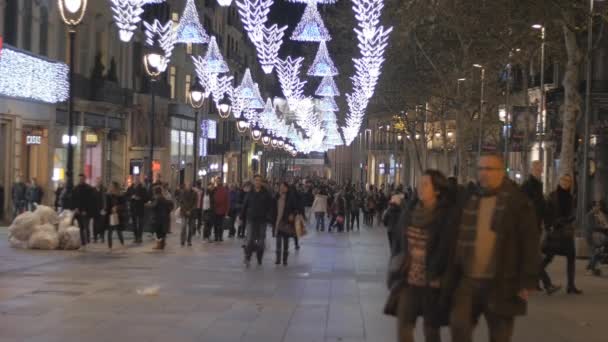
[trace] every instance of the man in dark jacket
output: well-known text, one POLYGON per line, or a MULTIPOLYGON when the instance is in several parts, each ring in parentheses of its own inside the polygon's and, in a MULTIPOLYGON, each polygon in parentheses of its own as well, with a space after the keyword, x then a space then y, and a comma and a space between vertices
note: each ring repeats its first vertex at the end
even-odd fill
POLYGON ((179 201, 180 209, 180 213, 183 219, 181 231, 181 246, 184 247, 187 238, 188 247, 192 246, 192 237, 195 233, 196 227, 196 208, 198 196, 196 192, 193 189, 190 183, 186 183, 184 189, 181 193, 179 201))
POLYGON ((146 205, 150 208, 151 216, 151 220, 150 220, 152 227, 156 234, 156 246, 153 248, 157 250, 162 250, 165 248, 166 234, 168 230, 166 226, 166 222, 170 221, 170 214, 173 207, 173 203, 165 198, 161 187, 155 186, 153 189, 153 200, 146 205))
POLYGON ((26 192, 27 188, 26 184, 22 181, 20 177, 17 177, 15 183, 13 184, 12 191, 11 195, 12 195, 11 199, 13 204, 13 219, 24 211, 26 207, 26 192))
POLYGON ((94 216, 94 211, 96 210, 94 189, 86 183, 86 179, 84 175, 80 173, 79 178, 79 184, 74 187, 72 197, 74 206, 75 216, 78 222, 80 230, 81 244, 84 248, 90 241, 90 232, 89 227, 91 218, 94 216))
POLYGON ((542 172, 542 162, 538 161, 534 161, 531 165, 531 173, 529 177, 522 185, 521 189, 527 196, 532 203, 536 213, 538 231, 542 231, 542 227, 543 219, 545 216, 545 201, 543 193, 543 184, 541 180, 542 172))
POLYGON ((144 210, 144 204, 146 201, 148 193, 145 187, 143 186, 139 177, 135 175, 135 183, 130 186, 127 190, 127 197, 129 201, 129 205, 130 213, 132 219, 134 238, 134 243, 142 243, 143 232, 144 210))
POLYGON ((41 204, 42 199, 44 192, 41 187, 37 183, 36 178, 32 178, 30 183, 26 191, 26 195, 27 209, 30 211, 34 211, 37 205, 41 204))
POLYGON ((258 262, 261 266, 264 251, 266 228, 266 224, 271 222, 273 209, 273 201, 271 195, 262 185, 262 176, 256 175, 254 179, 254 187, 247 195, 243 204, 242 215, 242 219, 246 220, 246 234, 245 257, 245 265, 249 267, 252 254, 256 250, 258 262))
POLYGON ((453 342, 472 342, 473 331, 480 315, 485 315, 491 341, 506 342, 511 341, 514 326, 515 316, 526 314, 529 292, 535 290, 538 282, 539 252, 539 231, 535 228, 537 223, 534 210, 525 196, 512 181, 506 178, 504 162, 500 155, 487 155, 480 158, 478 166, 479 191, 470 195, 465 203, 459 229, 457 243, 446 281, 447 288, 456 289, 452 297, 451 329, 453 342))

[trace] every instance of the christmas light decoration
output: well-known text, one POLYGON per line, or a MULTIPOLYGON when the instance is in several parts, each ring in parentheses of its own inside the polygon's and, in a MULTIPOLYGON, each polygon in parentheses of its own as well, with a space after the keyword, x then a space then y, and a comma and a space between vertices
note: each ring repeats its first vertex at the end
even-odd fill
POLYGON ((290 55, 284 60, 278 59, 277 68, 277 73, 283 94, 288 100, 298 100, 303 98, 303 88, 307 81, 300 81, 299 74, 304 59, 300 58, 293 59, 290 55))
POLYGON ((248 100, 244 98, 239 95, 241 92, 239 87, 238 87, 231 90, 233 91, 228 92, 229 100, 230 98, 232 112, 235 118, 238 119, 242 116, 243 111, 247 108, 247 104, 248 100))
POLYGON ((266 130, 271 133, 275 133, 277 126, 277 119, 276 112, 271 99, 269 97, 266 102, 265 106, 263 110, 260 114, 260 126, 266 130))
POLYGON ((302 18, 294 30, 290 40, 309 42, 318 42, 331 40, 331 37, 318 11, 315 0, 309 0, 302 18))
POLYGON ((207 72, 212 73, 222 73, 229 72, 229 68, 226 62, 221 54, 218 46, 215 37, 211 37, 206 54, 204 58, 206 66, 207 72))
POLYGON ((307 74, 310 76, 334 76, 338 75, 338 71, 334 63, 330 57, 328 52, 327 47, 325 42, 321 42, 313 63, 309 69, 307 74))
POLYGON ((143 0, 144 4, 159 4, 165 2, 165 0, 143 0))
MULTIPOLYGON (((339 0, 312 0, 317 4, 334 4, 339 0)), ((310 1, 308 0, 287 0, 288 2, 295 3, 307 3, 310 1)))
POLYGON ((145 34, 145 42, 147 46, 153 46, 157 38, 161 47, 165 53, 165 57, 168 63, 172 55, 175 43, 176 37, 172 20, 167 21, 167 23, 163 25, 159 20, 155 19, 152 24, 147 22, 143 22, 145 34))
POLYGON ((340 94, 336 84, 335 83, 333 77, 329 76, 325 76, 317 89, 315 93, 318 96, 323 96, 330 97, 339 96, 340 94))
POLYGON ((193 63, 195 68, 195 71, 199 79, 201 84, 205 90, 205 97, 207 97, 211 94, 212 90, 217 87, 217 74, 207 72, 206 63, 202 57, 198 56, 192 56, 193 63))
POLYGON ((257 46, 263 40, 263 28, 268 19, 268 15, 274 0, 243 0, 235 2, 239 10, 239 14, 244 28, 248 33, 248 35, 252 42, 257 46))
POLYGON ((357 36, 361 57, 353 59, 355 66, 356 74, 352 77, 353 85, 353 90, 352 94, 347 94, 347 102, 349 109, 346 118, 346 125, 342 130, 346 144, 350 144, 358 134, 370 98, 373 96, 384 60, 384 52, 388 44, 388 37, 393 28, 380 27, 380 18, 384 5, 382 0, 353 0, 353 8, 358 25, 354 30, 357 36))
POLYGON ((177 43, 192 44, 204 44, 209 41, 209 37, 202 26, 194 0, 187 0, 185 8, 176 31, 177 43))
POLYGON ((68 66, 65 64, 40 58, 24 53, 5 45, 2 50, 2 54, 0 58, 0 95, 35 100, 53 104, 65 101, 68 97, 69 90, 68 71, 68 66))
POLYGON ((278 53, 283 42, 284 33, 288 26, 285 26, 280 28, 275 24, 268 28, 266 27, 262 27, 263 38, 261 43, 257 50, 258 57, 263 71, 267 74, 271 74, 278 59, 278 53))
POLYGON ((137 24, 141 21, 141 15, 144 11, 143 8, 144 0, 111 0, 111 9, 114 13, 113 18, 119 30, 119 37, 121 41, 128 42, 132 39, 134 32, 137 28, 137 24))
POLYGON ((254 85, 254 97, 250 99, 249 98, 248 107, 250 109, 263 109, 265 106, 264 102, 259 89, 259 86, 256 82, 254 85))
POLYGON ((223 7, 227 7, 231 5, 232 1, 233 0, 218 0, 218 4, 223 7))
POLYGON ((87 6, 87 0, 58 0, 58 6, 61 17, 65 24, 71 27, 71 29, 80 24, 86 12, 87 6))
POLYGON ((249 122, 250 126, 250 127, 259 126, 260 118, 258 111, 254 109, 248 108, 243 111, 243 117, 249 122))
POLYGON ((251 72, 249 68, 247 68, 243 77, 242 81, 240 85, 239 90, 240 91, 239 96, 244 98, 247 99, 251 99, 255 97, 254 84, 251 74, 251 72))
POLYGON ((318 101, 318 109, 321 111, 334 111, 334 112, 339 110, 339 108, 334 98, 332 97, 324 97, 318 101))

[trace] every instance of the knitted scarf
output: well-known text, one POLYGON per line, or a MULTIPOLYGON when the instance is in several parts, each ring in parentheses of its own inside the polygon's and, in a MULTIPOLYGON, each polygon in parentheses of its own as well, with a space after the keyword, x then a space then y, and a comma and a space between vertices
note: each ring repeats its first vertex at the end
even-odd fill
MULTIPOLYGON (((456 254, 457 262, 464 268, 465 274, 471 274, 469 273, 475 254, 475 246, 477 235, 477 226, 479 205, 481 197, 497 196, 496 206, 492 220, 491 229, 495 231, 496 227, 504 213, 506 206, 509 200, 510 194, 504 183, 500 188, 495 191, 490 191, 479 189, 471 195, 464 207, 462 214, 458 238, 456 254)), ((493 261, 490 265, 496 265, 493 261)), ((491 270, 493 274, 495 270, 491 270)))

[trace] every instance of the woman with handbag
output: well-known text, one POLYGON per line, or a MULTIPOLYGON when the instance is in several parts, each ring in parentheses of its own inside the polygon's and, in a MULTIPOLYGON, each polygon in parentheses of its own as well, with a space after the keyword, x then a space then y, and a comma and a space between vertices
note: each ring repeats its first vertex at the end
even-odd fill
POLYGON ((545 256, 541 268, 541 279, 546 293, 550 295, 562 288, 553 284, 545 268, 552 262, 555 255, 564 256, 567 258, 567 294, 582 294, 582 291, 576 288, 575 283, 575 257, 576 257, 574 233, 574 201, 571 191, 573 178, 569 175, 563 175, 556 190, 550 194, 547 206, 547 216, 545 220, 545 227, 546 231, 545 238, 542 245, 542 251, 545 256))
POLYGON ((440 327, 447 325, 449 313, 446 297, 449 290, 442 286, 442 279, 445 274, 456 237, 460 210, 451 193, 447 179, 441 172, 434 170, 427 170, 422 177, 418 190, 418 199, 405 203, 395 231, 396 233, 391 250, 394 254, 389 275, 389 286, 392 290, 384 313, 397 315, 398 321, 398 342, 413 342, 417 317, 424 317, 424 333, 426 342, 440 342, 440 327))
POLYGON ((276 232, 276 259, 275 264, 280 265, 282 260, 283 265, 287 266, 289 250, 289 238, 296 236, 295 224, 296 216, 300 213, 299 209, 297 196, 294 189, 290 188, 287 182, 281 182, 279 189, 279 194, 276 202, 277 204, 275 225, 274 229, 276 232))
POLYGON ((107 232, 108 247, 111 251, 113 244, 113 232, 116 231, 122 247, 124 245, 124 238, 122 232, 124 228, 126 209, 126 198, 121 192, 118 182, 112 182, 109 190, 106 196, 106 203, 105 212, 108 213, 107 218, 108 227, 107 232))

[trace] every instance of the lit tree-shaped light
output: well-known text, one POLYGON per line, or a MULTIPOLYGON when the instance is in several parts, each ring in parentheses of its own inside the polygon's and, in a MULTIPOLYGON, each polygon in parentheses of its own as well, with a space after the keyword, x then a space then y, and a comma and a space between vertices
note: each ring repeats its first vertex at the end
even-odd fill
POLYGON ((309 69, 307 74, 310 76, 334 76, 338 75, 338 71, 334 63, 330 57, 328 52, 327 47, 325 42, 321 42, 313 63, 309 69))
POLYGON ((329 76, 325 76, 317 89, 315 94, 318 96, 323 96, 330 97, 339 96, 340 94, 336 84, 334 81, 333 77, 329 76))
POLYGON ((244 28, 248 33, 250 39, 257 47, 260 42, 261 44, 263 37, 263 28, 268 19, 268 15, 270 11, 270 8, 273 3, 273 0, 243 0, 235 2, 239 10, 239 14, 244 28))
POLYGON ((259 86, 256 82, 254 85, 254 97, 250 99, 249 100, 248 104, 248 108, 253 109, 263 109, 265 106, 264 102, 259 89, 259 86))
POLYGON ((309 0, 302 18, 296 27, 291 37, 291 40, 309 42, 318 42, 331 40, 331 37, 318 11, 316 2, 313 0, 309 0))
POLYGON ((132 39, 134 32, 137 28, 137 23, 141 22, 141 15, 144 11, 143 8, 144 0, 111 0, 111 8, 114 14, 113 18, 119 30, 119 37, 121 41, 128 42, 132 39))
POLYGON ((243 110, 243 115, 250 125, 250 127, 259 126, 260 120, 260 115, 257 110, 250 108, 243 110))
POLYGON ((218 4, 223 7, 227 7, 231 5, 232 1, 233 0, 218 0, 218 4))
POLYGON ((209 44, 208 49, 204 58, 206 64, 207 72, 212 73, 222 73, 229 72, 229 68, 223 57, 220 52, 215 37, 211 37, 209 44))
MULTIPOLYGON (((254 83, 252 79, 251 73, 249 68, 247 68, 244 75, 241 83, 239 89, 239 96, 240 96, 246 99, 252 99, 256 96, 254 87, 254 83)), ((263 104, 262 107, 263 109, 263 104)))
POLYGON ((293 59, 290 55, 284 60, 278 59, 277 68, 277 73, 283 94, 288 100, 298 100, 303 98, 303 88, 307 81, 301 81, 299 74, 304 60, 302 57, 293 59))
POLYGON ((263 110, 260 114, 260 126, 266 129, 270 134, 276 133, 277 124, 278 122, 275 110, 271 99, 268 98, 265 105, 263 110))
POLYGON ((321 111, 331 111, 336 112, 334 111, 339 111, 339 108, 334 98, 335 97, 324 97, 319 100, 318 105, 318 109, 321 111))
POLYGON ((263 39, 260 45, 257 49, 258 56, 262 68, 265 73, 268 74, 272 73, 274 67, 277 62, 278 57, 278 53, 283 42, 284 33, 287 28, 287 26, 280 28, 275 24, 268 28, 266 27, 262 27, 263 39))
POLYGON ((186 5, 178 26, 176 34, 177 36, 177 43, 192 44, 205 44, 210 40, 201 23, 194 0, 187 0, 186 5))

